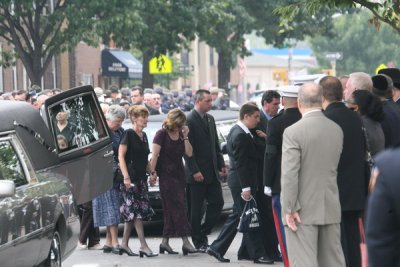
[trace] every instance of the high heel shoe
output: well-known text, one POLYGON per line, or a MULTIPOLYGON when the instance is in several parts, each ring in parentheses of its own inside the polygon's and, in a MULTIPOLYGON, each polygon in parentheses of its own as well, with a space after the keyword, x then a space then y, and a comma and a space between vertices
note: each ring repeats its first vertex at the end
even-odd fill
POLYGON ((182 251, 184 256, 186 256, 188 254, 198 253, 199 251, 197 249, 193 248, 188 248, 184 246, 182 246, 182 251))
POLYGON ((112 246, 104 245, 102 249, 103 251, 103 253, 111 253, 113 248, 112 246))
POLYGON ((165 246, 162 244, 160 244, 159 248, 159 252, 160 254, 164 254, 164 252, 167 252, 169 254, 180 254, 177 252, 172 250, 172 248, 165 246))
POLYGON ((157 253, 149 252, 150 253, 140 250, 139 249, 139 254, 140 258, 143 258, 143 256, 150 257, 154 257, 159 255, 157 253))
POLYGON ((112 247, 112 251, 110 251, 114 254, 122 255, 122 254, 120 246, 115 246, 117 247, 112 247))
POLYGON ((135 253, 130 250, 128 250, 122 247, 120 247, 120 252, 121 252, 120 256, 121 255, 125 253, 129 256, 139 256, 139 255, 135 253))

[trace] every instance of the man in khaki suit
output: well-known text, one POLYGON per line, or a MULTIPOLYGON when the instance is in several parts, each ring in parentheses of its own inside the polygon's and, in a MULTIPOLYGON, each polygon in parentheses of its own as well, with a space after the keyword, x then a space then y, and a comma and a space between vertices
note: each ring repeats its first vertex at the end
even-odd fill
POLYGON ((306 83, 299 89, 298 103, 299 109, 302 114, 302 119, 285 130, 283 138, 282 158, 281 195, 283 221, 285 225, 285 229, 290 267, 336 267, 345 266, 344 258, 340 240, 340 230, 341 212, 337 182, 337 169, 343 145, 343 134, 341 129, 336 123, 325 117, 321 110, 322 102, 322 90, 319 85, 312 83, 306 83))

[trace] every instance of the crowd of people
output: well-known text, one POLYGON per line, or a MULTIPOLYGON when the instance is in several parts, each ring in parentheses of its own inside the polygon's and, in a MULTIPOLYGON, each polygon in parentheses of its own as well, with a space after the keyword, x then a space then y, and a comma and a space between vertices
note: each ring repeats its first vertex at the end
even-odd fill
MULTIPOLYGON (((207 113, 218 103, 218 90, 199 90, 174 97, 161 91, 137 87, 127 90, 111 87, 108 93, 99 88, 95 89, 112 134, 114 157, 114 185, 104 194, 81 206, 82 218, 79 246, 120 255, 154 257, 158 255, 147 245, 142 223, 155 215, 148 198, 148 188, 158 181, 162 199, 164 227, 159 253, 178 254, 170 245, 169 238, 182 237, 182 254, 206 253, 221 262, 229 262, 225 255, 237 233, 237 227, 246 201, 254 198, 258 206, 260 225, 256 230, 243 233, 241 244, 237 254, 239 260, 249 260, 259 264, 271 264, 281 260, 285 266, 336 266, 362 267, 363 254, 360 248, 364 233, 362 229, 364 224, 370 266, 398 266, 400 262, 398 241, 400 210, 398 195, 400 183, 396 177, 398 168, 400 139, 400 69, 382 69, 375 77, 359 71, 342 77, 326 76, 317 81, 276 91, 268 90, 263 94, 260 109, 254 102, 247 102, 240 107, 238 123, 230 129, 226 147, 230 163, 229 170, 225 165, 213 116, 207 113), (216 240, 209 242, 208 237, 217 222, 224 203, 221 186, 221 177, 226 177, 234 202, 232 214, 227 218, 216 240), (167 112, 166 118, 151 145, 144 130, 147 126, 148 116, 167 112), (130 248, 129 241, 134 227, 141 245, 136 253, 130 248), (100 246, 98 232, 100 226, 106 226, 106 240, 104 246, 100 246), (118 242, 118 226, 122 221, 124 225, 123 241, 118 242), (131 129, 122 129, 121 124, 127 116, 132 122, 131 129), (150 146, 153 154, 149 160, 150 146), (182 111, 190 111, 187 115, 182 111)), ((60 132, 65 114, 59 114, 60 132)))

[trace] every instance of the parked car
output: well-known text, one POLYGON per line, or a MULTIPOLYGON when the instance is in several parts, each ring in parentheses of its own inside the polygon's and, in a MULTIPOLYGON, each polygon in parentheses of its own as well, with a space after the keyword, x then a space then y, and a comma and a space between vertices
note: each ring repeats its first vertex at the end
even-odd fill
MULTIPOLYGON (((212 110, 208 113, 215 117, 215 119, 219 141, 223 150, 226 145, 227 137, 231 128, 237 121, 239 117, 239 112, 230 110, 212 110)), ((148 138, 150 149, 151 150, 152 146, 152 142, 157 131, 162 128, 162 124, 165 118, 166 118, 166 114, 162 114, 156 115, 149 116, 149 120, 147 126, 144 130, 146 133, 148 138)), ((152 219, 156 221, 162 220, 162 210, 161 199, 158 184, 154 186, 149 186, 149 197, 151 204, 152 208, 155 210, 156 214, 152 219)), ((223 211, 227 211, 231 210, 233 206, 233 202, 230 190, 226 182, 226 177, 220 177, 222 178, 221 182, 223 194, 224 202, 223 211)), ((131 123, 129 119, 124 121, 122 128, 127 129, 131 127, 131 123)), ((229 166, 229 160, 228 156, 225 151, 224 157, 226 165, 229 166)), ((148 158, 151 159, 151 153, 148 158)))
POLYGON ((79 88, 72 89, 48 99, 40 113, 26 102, 0 100, 0 258, 1 266, 61 266, 62 260, 72 253, 77 244, 80 225, 76 205, 92 199, 112 186, 112 152, 110 133, 91 85, 79 88), (68 134, 70 141, 66 137, 66 130, 61 131, 57 119, 68 113, 68 134))

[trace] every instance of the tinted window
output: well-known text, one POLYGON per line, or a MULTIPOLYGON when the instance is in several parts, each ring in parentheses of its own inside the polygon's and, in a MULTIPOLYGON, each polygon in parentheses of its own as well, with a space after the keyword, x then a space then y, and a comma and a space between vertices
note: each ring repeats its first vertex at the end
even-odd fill
POLYGON ((27 183, 23 170, 18 157, 10 142, 8 141, 0 141, 0 180, 9 180, 13 181, 17 187, 23 185, 27 183))
POLYGON ((86 146, 96 142, 108 136, 108 134, 95 103, 92 94, 87 94, 65 100, 65 102, 56 104, 50 108, 50 116, 53 130, 56 137, 56 142, 59 152, 63 152, 86 146))

